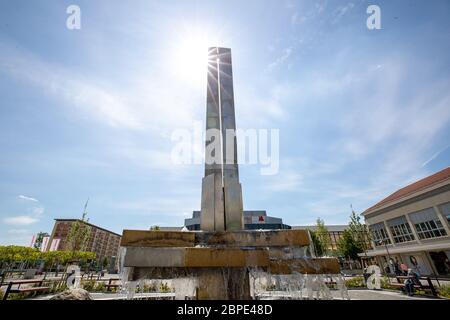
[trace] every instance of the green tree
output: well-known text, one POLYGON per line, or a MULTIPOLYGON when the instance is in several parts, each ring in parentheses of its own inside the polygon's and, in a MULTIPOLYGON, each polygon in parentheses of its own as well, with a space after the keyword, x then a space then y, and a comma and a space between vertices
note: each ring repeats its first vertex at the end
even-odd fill
POLYGON ((342 256, 355 260, 358 260, 359 258, 358 254, 362 252, 361 245, 355 238, 351 231, 348 229, 343 232, 343 234, 338 241, 337 246, 339 251, 342 256))
POLYGON ((316 233, 318 238, 322 245, 324 252, 324 254, 327 254, 329 250, 330 244, 331 243, 330 238, 329 232, 325 225, 324 220, 318 218, 316 222, 316 233))
POLYGON ((328 230, 325 225, 324 221, 320 218, 319 217, 316 221, 316 230, 312 232, 311 233, 312 242, 313 242, 315 249, 316 255, 319 256, 327 255, 329 251, 330 243, 330 238, 328 230))
POLYGON ((7 269, 11 267, 15 262, 29 262, 33 263, 41 258, 42 254, 38 249, 28 247, 11 245, 12 246, 0 246, 0 263, 2 267, 7 269))
POLYGON ((359 245, 363 251, 365 251, 370 248, 370 233, 368 228, 361 220, 361 216, 359 215, 354 211, 352 205, 351 207, 352 213, 351 213, 349 225, 349 230, 351 233, 354 239, 359 245))
POLYGON ((361 222, 361 216, 356 213, 351 205, 352 211, 350 217, 349 228, 345 230, 343 235, 338 242, 338 248, 341 254, 345 257, 350 258, 354 260, 358 260, 359 258, 358 254, 364 252, 369 248, 370 238, 370 234, 368 229, 366 225, 361 222))
POLYGON ((44 265, 46 270, 51 270, 56 263, 58 262, 59 252, 57 251, 50 251, 48 252, 44 252, 42 256, 43 260, 45 261, 45 265, 44 265))
POLYGON ((322 245, 322 244, 314 231, 310 230, 311 239, 313 244, 316 256, 318 256, 319 257, 324 255, 324 249, 322 245))
POLYGON ((18 246, 0 246, 0 265, 2 269, 9 269, 15 262, 27 262, 34 263, 38 261, 44 261, 46 270, 52 267, 55 263, 59 263, 65 266, 70 260, 76 259, 84 263, 94 260, 96 256, 95 252, 67 251, 62 251, 40 252, 40 250, 28 247, 18 246))
POLYGON ((87 217, 87 212, 86 210, 88 202, 86 203, 83 214, 81 220, 77 220, 71 224, 71 228, 68 233, 66 243, 66 249, 73 253, 77 251, 85 251, 90 236, 91 230, 90 226, 88 224, 89 220, 87 217))
POLYGON ((103 269, 106 269, 108 266, 108 258, 106 257, 103 258, 103 264, 102 262, 103 269))
POLYGON ((156 225, 151 227, 150 226, 150 231, 160 231, 160 227, 156 225))

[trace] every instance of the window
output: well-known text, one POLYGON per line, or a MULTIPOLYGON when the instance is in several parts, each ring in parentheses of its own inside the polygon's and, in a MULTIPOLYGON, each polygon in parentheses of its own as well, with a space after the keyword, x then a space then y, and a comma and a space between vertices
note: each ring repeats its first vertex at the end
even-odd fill
POLYGON ((415 240, 415 239, 410 226, 405 217, 406 216, 402 216, 397 218, 386 221, 391 231, 395 243, 401 243, 415 240))
POLYGON ((447 234, 442 224, 433 208, 430 208, 414 213, 410 215, 411 220, 414 224, 420 239, 427 239, 439 237, 446 236, 447 234))
POLYGON ((384 223, 379 223, 372 225, 369 227, 370 229, 376 246, 380 246, 385 244, 391 244, 390 238, 389 237, 384 226, 384 223))
POLYGON ((450 203, 447 203, 442 205, 441 204, 440 209, 444 217, 446 217, 447 220, 450 225, 450 203))

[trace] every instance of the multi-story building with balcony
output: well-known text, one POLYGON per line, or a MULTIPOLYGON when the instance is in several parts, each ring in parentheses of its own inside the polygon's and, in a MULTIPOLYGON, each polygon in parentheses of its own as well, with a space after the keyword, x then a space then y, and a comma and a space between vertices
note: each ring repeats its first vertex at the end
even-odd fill
MULTIPOLYGON (((113 258, 117 257, 121 239, 121 235, 89 223, 85 222, 84 223, 89 226, 90 231, 89 236, 85 250, 91 252, 95 252, 97 260, 101 261, 106 257, 110 262, 113 258)), ((67 250, 67 237, 74 222, 82 220, 76 219, 55 219, 55 222, 49 243, 58 243, 57 247, 52 247, 52 250, 67 250), (58 241, 52 241, 60 239, 58 241)))

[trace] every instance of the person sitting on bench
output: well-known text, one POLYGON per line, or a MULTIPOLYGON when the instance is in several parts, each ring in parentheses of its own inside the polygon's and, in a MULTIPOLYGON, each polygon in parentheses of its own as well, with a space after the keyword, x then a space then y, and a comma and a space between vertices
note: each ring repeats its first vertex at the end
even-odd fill
POLYGON ((404 282, 406 294, 407 292, 408 296, 410 296, 414 295, 414 286, 416 285, 421 286, 421 285, 418 274, 414 272, 413 273, 412 269, 408 269, 408 274, 407 272, 408 279, 404 282))

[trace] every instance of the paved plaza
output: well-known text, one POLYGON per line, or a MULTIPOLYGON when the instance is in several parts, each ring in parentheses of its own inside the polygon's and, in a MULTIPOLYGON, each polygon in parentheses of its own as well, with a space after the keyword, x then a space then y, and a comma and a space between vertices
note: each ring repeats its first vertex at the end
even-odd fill
MULTIPOLYGON (((410 297, 400 292, 385 290, 375 290, 359 289, 357 290, 348 290, 350 300, 420 300, 424 301, 427 300, 447 300, 449 299, 437 298, 430 296, 414 296, 410 297)), ((136 294, 132 300, 139 300, 170 299, 168 300, 174 299, 175 294, 171 293, 146 293, 142 294, 136 294)), ((125 294, 108 293, 91 293, 92 298, 95 300, 126 300, 127 298, 125 294)), ((264 294, 259 297, 260 300, 289 300, 288 295, 284 292, 279 291, 279 292, 274 291, 266 295, 264 294)), ((336 290, 331 290, 333 300, 342 300, 340 291, 336 290)), ((33 298, 29 300, 48 300, 54 295, 44 295, 33 298)))
MULTIPOLYGON (((351 300, 441 300, 433 297, 423 296, 414 296, 410 297, 400 292, 395 291, 383 290, 378 291, 372 290, 349 290, 349 295, 351 300)), ((338 292, 335 291, 332 293, 338 295, 338 292)))
MULTIPOLYGON (((360 289, 356 290, 348 290, 348 293, 350 300, 442 300, 441 298, 437 298, 430 296, 408 296, 399 291, 381 290, 377 290, 360 289)), ((269 300, 288 299, 288 295, 284 292, 271 292, 270 294, 266 294, 260 295, 259 299, 264 300, 269 300)), ((342 300, 341 292, 337 290, 331 290, 330 292, 334 300, 342 300)), ((304 299, 307 296, 303 295, 304 299)))

